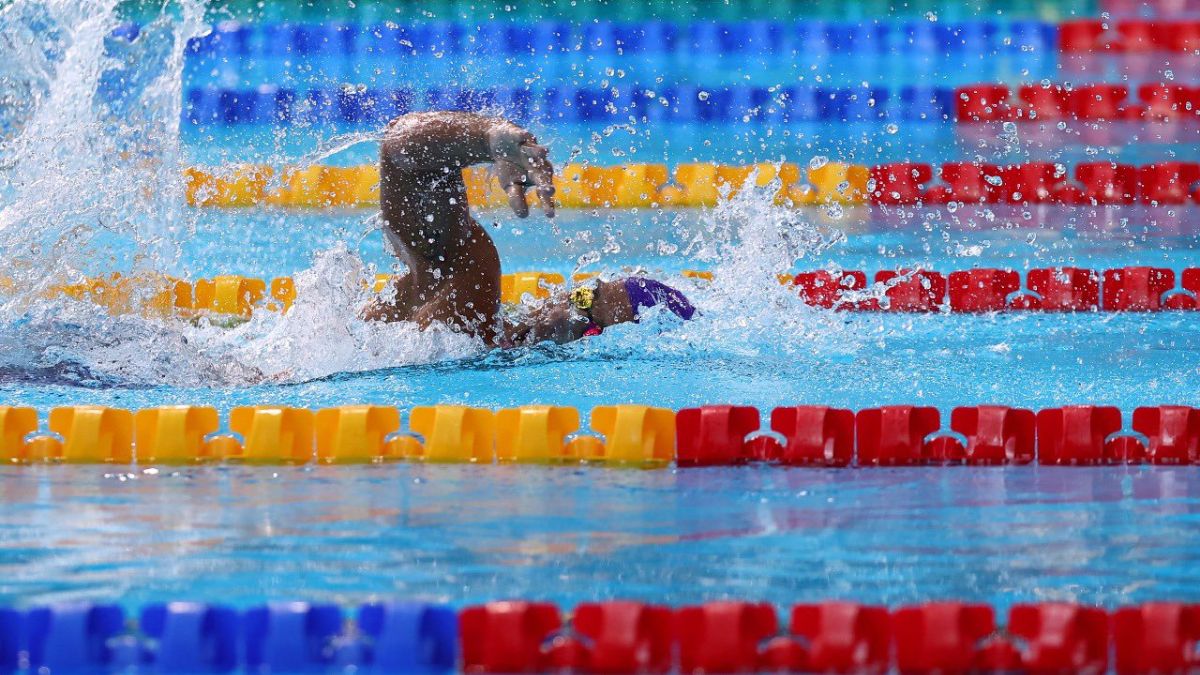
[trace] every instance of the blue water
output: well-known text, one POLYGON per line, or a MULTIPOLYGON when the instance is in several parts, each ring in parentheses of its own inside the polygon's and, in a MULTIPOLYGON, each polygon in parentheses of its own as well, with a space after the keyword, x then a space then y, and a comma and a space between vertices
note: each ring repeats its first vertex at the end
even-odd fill
MULTIPOLYGON (((807 402, 858 409, 895 402, 952 407, 989 402, 1039 408, 1075 403, 1200 406, 1200 324, 1193 313, 968 316, 856 314, 812 310, 772 282, 775 273, 833 266, 869 271, 921 265, 946 272, 973 267, 1126 266, 1200 267, 1200 208, 902 210, 771 208, 769 195, 712 211, 580 211, 522 221, 500 211, 477 211, 496 239, 506 271, 645 271, 675 279, 683 268, 713 269, 717 283, 681 282, 702 309, 699 319, 684 326, 659 316, 573 345, 501 353, 409 330, 363 328, 356 319, 359 278, 394 267, 365 211, 189 210, 166 234, 177 255, 151 256, 121 225, 167 215, 133 211, 55 213, 47 246, 75 245, 78 230, 97 234, 71 262, 92 275, 139 264, 191 278, 230 273, 269 277, 295 274, 310 289, 309 306, 287 318, 266 316, 240 328, 222 328, 109 317, 85 306, 40 303, 0 325, 0 401, 41 408, 90 402, 132 408, 172 403, 297 405, 462 403, 493 408, 539 402, 577 407, 637 402, 673 408, 725 401, 770 408, 807 402)), ((1070 599, 1109 605, 1151 599, 1200 599, 1196 538, 1200 475, 1188 468, 784 470, 773 468, 637 471, 572 468, 392 466, 325 468, 206 468, 149 472, 143 467, 11 467, 0 470, 0 603, 103 598, 130 606, 180 597, 243 604, 284 597, 355 602, 382 596, 424 596, 460 604, 513 596, 559 601, 627 597, 681 604, 722 596, 786 603, 835 597, 892 604, 950 597, 1006 605, 1020 600, 1070 599)), ((627 81, 853 87, 950 86, 975 79, 1032 79, 1057 73, 1048 54, 1007 49, 981 59, 927 59, 911 48, 900 58, 792 54, 629 60, 578 53, 539 62, 459 54, 394 65, 395 72, 334 71, 317 62, 186 60, 174 100, 197 88, 245 89, 266 82, 331 91, 343 85, 503 87, 525 78, 597 88, 610 68, 625 67, 627 81)), ((1079 161, 1103 158, 1139 163, 1195 157, 1195 144, 1128 141, 1066 145, 968 139, 951 124, 921 121, 682 123, 658 119, 633 124, 534 121, 533 127, 561 163, 815 161, 1079 161)), ((320 117, 291 125, 183 125, 181 163, 253 162, 281 165, 307 159, 348 127, 320 117)), ((89 189, 98 203, 131 175, 125 155, 66 187, 48 182, 49 203, 89 189)), ((320 161, 351 165, 374 160, 376 147, 367 142, 320 161)), ((131 156, 154 159, 152 139, 131 156)), ((23 223, 40 228, 52 208, 23 223)))

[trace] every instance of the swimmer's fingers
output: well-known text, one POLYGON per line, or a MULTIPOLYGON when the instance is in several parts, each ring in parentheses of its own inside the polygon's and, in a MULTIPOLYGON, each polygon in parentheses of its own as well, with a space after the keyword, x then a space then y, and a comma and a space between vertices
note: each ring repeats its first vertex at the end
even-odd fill
POLYGON ((524 169, 511 162, 501 160, 496 162, 497 176, 501 186, 507 195, 509 204, 516 215, 522 218, 527 217, 529 212, 526 194, 526 187, 528 178, 524 169))
POLYGON ((534 143, 522 146, 522 153, 526 171, 531 178, 541 205, 547 217, 553 217, 555 213, 554 198, 555 190, 553 182, 553 167, 548 158, 548 150, 543 146, 534 143))

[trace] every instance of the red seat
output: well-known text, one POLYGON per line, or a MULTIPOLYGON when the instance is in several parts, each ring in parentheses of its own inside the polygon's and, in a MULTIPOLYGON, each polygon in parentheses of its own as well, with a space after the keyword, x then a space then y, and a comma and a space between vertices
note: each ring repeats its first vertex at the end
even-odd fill
POLYGON ((1032 462, 1035 456, 1036 432, 1036 415, 1031 410, 1001 406, 956 407, 951 414, 951 429, 966 437, 967 445, 961 460, 968 464, 1026 464, 1032 462))
POLYGON ((901 270, 899 271, 881 271, 876 274, 874 282, 886 284, 885 297, 889 300, 885 309, 896 312, 928 312, 939 311, 945 301, 947 290, 946 278, 938 272, 923 270, 901 270))
POLYGON ((461 612, 459 618, 463 667, 466 672, 483 673, 528 673, 545 671, 548 658, 542 650, 543 641, 561 627, 561 617, 558 609, 550 603, 494 602, 482 606, 468 607, 461 612))
POLYGON ((984 122, 1003 121, 1011 118, 1011 112, 1008 101, 1010 96, 1010 88, 1004 85, 988 84, 979 84, 955 88, 956 118, 958 122, 984 122))
POLYGON ((895 163, 872 166, 869 173, 874 183, 874 190, 870 193, 869 198, 872 204, 898 205, 903 204, 917 204, 923 200, 925 190, 932 177, 932 168, 930 164, 907 163, 895 163))
POLYGON ((676 616, 680 673, 732 673, 755 672, 760 668, 760 643, 778 632, 777 616, 772 605, 730 601, 720 601, 679 609, 676 616))
POLYGON ((1038 85, 1022 85, 1018 91, 1018 96, 1025 105, 1022 110, 1023 117, 1032 121, 1053 121, 1070 117, 1069 97, 1067 92, 1059 85, 1038 85))
POLYGON ((1063 22, 1059 26, 1059 48, 1061 52, 1075 53, 1099 51, 1104 48, 1105 44, 1104 38, 1105 30, 1104 24, 1098 20, 1076 20, 1063 22))
POLYGON ((808 644, 807 665, 803 672, 840 673, 885 673, 889 665, 889 616, 887 608, 840 602, 827 602, 819 604, 797 605, 792 608, 790 627, 791 633, 802 638, 808 644))
POLYGON ((1194 672, 1200 664, 1196 649, 1200 641, 1200 605, 1160 602, 1118 609, 1112 616, 1115 668, 1117 675, 1156 675, 1160 674, 1194 672))
POLYGON ((1025 643, 1022 653, 1023 671, 1033 673, 1105 673, 1108 667, 1109 630, 1107 613, 1102 609, 1064 603, 1016 604, 1010 609, 1007 632, 1025 643))
POLYGON ((1109 463, 1113 458, 1107 446, 1109 436, 1120 430, 1122 425, 1121 414, 1117 407, 1076 405, 1042 410, 1037 413, 1037 426, 1038 460, 1041 465, 1093 465, 1109 463))
POLYGON ((1139 193, 1142 202, 1147 204, 1170 205, 1187 203, 1190 199, 1193 186, 1200 178, 1200 164, 1188 162, 1165 162, 1141 167, 1139 193))
POLYGON ((1108 311, 1157 311, 1165 309, 1163 295, 1175 287, 1175 276, 1172 270, 1165 268, 1139 267, 1124 268, 1105 270, 1103 274, 1103 308, 1108 311))
POLYGON ((1093 270, 1078 268, 1044 268, 1031 270, 1027 273, 1027 285, 1029 290, 1040 297, 1032 308, 1048 311, 1094 311, 1099 308, 1100 292, 1099 275, 1093 270))
POLYGON ((633 673, 666 673, 672 669, 673 627, 673 613, 669 608, 633 602, 611 601, 610 602, 581 604, 575 610, 572 625, 576 633, 583 638, 582 661, 572 668, 575 672, 616 674, 633 673))
POLYGON ((1078 181, 1083 187, 1083 196, 1087 202, 1100 205, 1127 205, 1136 202, 1138 183, 1138 170, 1136 166, 1117 164, 1108 161, 1077 164, 1075 173, 1078 181))
POLYGON ((1009 270, 985 269, 975 269, 951 272, 948 278, 948 291, 951 310, 957 312, 987 312, 1004 310, 1008 304, 1008 296, 1020 290, 1020 277, 1017 272, 1009 270))
POLYGON ((936 408, 899 405, 860 410, 856 416, 856 427, 858 464, 863 466, 884 465, 914 465, 928 463, 931 457, 925 438, 940 429, 940 416, 936 408))
POLYGON ((825 269, 816 271, 799 273, 793 278, 793 283, 800 291, 800 297, 807 304, 828 309, 835 308, 844 309, 851 306, 847 303, 841 301, 846 291, 861 291, 867 288, 866 274, 860 271, 846 270, 830 271, 825 269))
POLYGON ((755 407, 724 405, 710 405, 697 408, 679 409, 676 419, 677 449, 676 461, 679 466, 706 466, 742 464, 752 459, 745 437, 760 428, 759 412, 755 407))
POLYGON ((965 674, 975 670, 981 641, 996 630, 993 609, 989 605, 949 602, 937 602, 917 606, 903 607, 892 614, 892 641, 894 646, 897 670, 903 674, 965 674))
POLYGON ((1132 424, 1133 430, 1146 436, 1149 441, 1149 448, 1142 448, 1144 455, 1130 459, 1137 461, 1147 461, 1154 464, 1194 464, 1200 462, 1200 409, 1182 406, 1158 406, 1154 407, 1139 407, 1133 412, 1132 424))
POLYGON ((786 441, 775 460, 787 465, 845 466, 852 462, 854 449, 854 415, 853 411, 817 406, 776 407, 771 414, 771 429, 785 437, 786 441))

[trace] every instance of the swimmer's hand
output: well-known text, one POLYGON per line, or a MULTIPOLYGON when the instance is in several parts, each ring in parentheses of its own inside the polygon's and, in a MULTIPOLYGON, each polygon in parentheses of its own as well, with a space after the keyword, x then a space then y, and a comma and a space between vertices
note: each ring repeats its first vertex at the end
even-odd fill
POLYGON ((520 218, 527 217, 529 212, 526 191, 530 187, 534 188, 546 217, 554 217, 554 201, 553 168, 548 158, 548 150, 528 131, 510 122, 502 122, 492 127, 487 134, 488 146, 500 185, 508 196, 510 206, 520 218))

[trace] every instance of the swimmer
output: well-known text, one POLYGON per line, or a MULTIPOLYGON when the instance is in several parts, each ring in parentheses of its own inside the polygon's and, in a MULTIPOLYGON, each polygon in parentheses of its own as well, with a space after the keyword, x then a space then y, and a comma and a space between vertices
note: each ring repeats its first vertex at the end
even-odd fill
POLYGON ((376 300, 364 312, 364 319, 380 321, 413 321, 423 328, 439 323, 480 338, 491 345, 505 347, 530 345, 545 341, 563 343, 594 335, 613 325, 638 320, 643 309, 661 304, 681 318, 690 320, 695 310, 682 293, 660 282, 642 277, 592 282, 550 299, 521 321, 506 321, 501 312, 500 287, 501 267, 497 250, 489 234, 469 214, 462 168, 490 161, 517 217, 528 217, 527 190, 533 190, 546 217, 554 217, 553 169, 546 150, 530 132, 506 120, 459 112, 422 112, 399 117, 387 125, 381 145, 381 211, 384 235, 409 271, 394 282, 394 300, 376 300))

